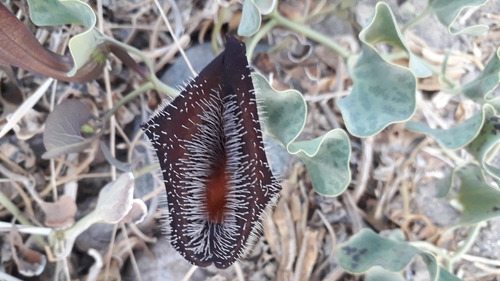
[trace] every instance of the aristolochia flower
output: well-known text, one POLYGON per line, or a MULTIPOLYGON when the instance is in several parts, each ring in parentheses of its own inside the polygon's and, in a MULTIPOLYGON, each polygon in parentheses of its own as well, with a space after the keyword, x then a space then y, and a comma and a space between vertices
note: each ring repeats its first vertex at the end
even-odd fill
POLYGON ((146 123, 142 127, 156 151, 162 171, 167 195, 171 241, 172 246, 191 263, 200 266, 207 266, 213 263, 218 268, 226 268, 247 252, 248 248, 259 235, 262 217, 267 207, 275 203, 281 188, 271 171, 264 150, 255 92, 245 54, 245 45, 233 37, 228 36, 225 50, 207 66, 201 72, 171 103, 165 105, 146 123))

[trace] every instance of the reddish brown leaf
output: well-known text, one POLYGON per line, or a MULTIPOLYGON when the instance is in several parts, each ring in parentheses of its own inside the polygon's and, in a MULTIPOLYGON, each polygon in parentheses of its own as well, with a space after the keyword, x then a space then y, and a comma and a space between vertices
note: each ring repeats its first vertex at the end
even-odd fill
MULTIPOLYGON (((55 78, 59 80, 77 82, 83 82, 91 80, 97 77, 101 72, 104 62, 91 60, 85 65, 72 77, 68 77, 66 74, 73 66, 73 60, 69 57, 56 54, 44 48, 26 26, 18 19, 2 4, 0 4, 0 63, 7 64, 55 78)), ((99 51, 107 55, 107 49, 104 45, 99 51)))

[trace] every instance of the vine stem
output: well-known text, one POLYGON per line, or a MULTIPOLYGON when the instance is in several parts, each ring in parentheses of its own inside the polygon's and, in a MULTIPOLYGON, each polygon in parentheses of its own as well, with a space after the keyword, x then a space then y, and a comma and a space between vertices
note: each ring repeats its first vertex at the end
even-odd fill
POLYGON ((148 174, 154 171, 159 170, 162 168, 158 165, 160 164, 153 164, 144 167, 138 170, 133 172, 134 178, 137 178, 143 175, 148 174))
POLYGON ((428 251, 440 256, 441 257, 447 261, 449 258, 449 256, 446 251, 436 246, 435 245, 425 241, 413 241, 408 243, 410 244, 410 245, 422 250, 428 251))
POLYGON ((448 149, 444 149, 443 147, 442 151, 444 154, 454 161, 460 165, 464 163, 465 161, 464 159, 457 155, 454 151, 448 149))
POLYGON ((153 84, 155 89, 162 93, 166 94, 172 98, 175 98, 180 92, 162 82, 155 74, 154 67, 152 61, 142 52, 134 47, 128 45, 108 36, 102 35, 102 40, 107 41, 116 45, 122 48, 128 52, 134 54, 140 58, 145 63, 147 68, 149 72, 147 79, 153 84))
POLYGON ((466 240, 463 246, 462 246, 456 251, 452 254, 450 254, 446 251, 428 242, 422 241, 418 241, 410 242, 409 244, 420 249, 426 250, 432 252, 437 255, 443 258, 445 262, 447 270, 453 273, 453 264, 465 255, 469 251, 477 237, 483 224, 484 223, 477 223, 470 229, 466 240))
POLYGON ((217 21, 212 31, 211 36, 211 46, 214 53, 217 54, 220 48, 218 46, 217 41, 224 22, 224 18, 225 18, 229 10, 229 6, 222 6, 220 10, 220 13, 218 17, 217 16, 217 21))
MULTIPOLYGON (((22 225, 29 226, 33 226, 33 225, 23 214, 11 200, 0 190, 0 205, 4 206, 22 225)), ((43 238, 39 235, 33 235, 33 236, 37 242, 37 243, 43 247, 47 245, 47 244, 43 238)))
POLYGON ((153 74, 148 78, 153 84, 155 89, 161 93, 163 93, 169 96, 169 97, 173 98, 177 97, 180 93, 180 91, 172 87, 171 87, 164 83, 153 74))
POLYGON ((247 44, 247 60, 249 61, 252 59, 254 51, 259 41, 272 29, 277 25, 277 21, 275 19, 271 19, 263 26, 259 30, 251 39, 247 44))
POLYGON ((411 20, 406 23, 401 30, 403 34, 407 31, 406 30, 416 25, 417 24, 425 17, 430 13, 431 8, 428 6, 423 12, 411 20))
POLYGON ((0 205, 4 206, 15 218, 21 222, 21 224, 29 226, 33 226, 31 223, 23 214, 4 193, 0 190, 0 205))
POLYGON ((329 38, 322 34, 302 24, 297 23, 286 18, 281 15, 275 9, 269 16, 277 22, 277 24, 287 28, 298 33, 300 33, 313 40, 331 49, 337 53, 345 59, 346 59, 350 56, 350 52, 329 38))
POLYGON ((102 118, 103 122, 111 118, 112 115, 122 106, 126 103, 132 100, 139 95, 153 88, 154 88, 154 84, 151 82, 147 82, 124 97, 114 104, 113 108, 110 109, 102 118))
POLYGON ((449 257, 447 267, 448 265, 448 270, 452 271, 453 265, 457 260, 461 259, 462 256, 467 253, 474 243, 483 225, 483 223, 477 223, 476 225, 472 226, 472 227, 469 231, 467 238, 464 243, 454 254, 449 257))

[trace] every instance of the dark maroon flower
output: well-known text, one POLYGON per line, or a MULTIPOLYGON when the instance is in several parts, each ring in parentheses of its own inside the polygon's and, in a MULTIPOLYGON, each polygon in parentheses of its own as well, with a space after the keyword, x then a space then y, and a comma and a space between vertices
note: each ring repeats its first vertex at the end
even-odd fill
POLYGON ((233 37, 228 36, 225 50, 208 65, 201 72, 172 102, 165 105, 142 127, 151 141, 157 154, 162 171, 167 195, 171 241, 172 246, 191 263, 200 266, 207 266, 213 263, 218 268, 226 268, 244 255, 250 246, 258 237, 261 227, 261 221, 267 207, 276 203, 281 187, 272 174, 265 153, 262 138, 255 93, 245 53, 245 45, 233 37))

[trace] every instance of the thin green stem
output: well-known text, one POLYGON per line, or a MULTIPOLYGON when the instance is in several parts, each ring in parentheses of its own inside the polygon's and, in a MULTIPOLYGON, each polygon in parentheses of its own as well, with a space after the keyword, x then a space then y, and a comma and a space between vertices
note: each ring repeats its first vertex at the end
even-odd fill
POLYGON ((224 22, 224 18, 226 17, 227 13, 229 10, 229 5, 227 6, 222 6, 220 14, 218 18, 218 20, 213 29, 211 35, 211 44, 213 52, 216 54, 218 53, 219 49, 217 42, 217 38, 220 33, 222 26, 224 22))
POLYGON ((384 60, 389 61, 393 61, 401 59, 408 59, 408 53, 404 51, 399 51, 399 52, 384 54, 382 56, 384 60))
MULTIPOLYGON (((334 12, 339 10, 338 4, 334 4, 324 8, 316 12, 316 11, 310 14, 306 17, 306 21, 313 20, 322 16, 327 15, 334 12)), ((337 3, 339 3, 338 1, 337 3)))
POLYGON ((414 242, 409 242, 409 244, 421 250, 428 251, 433 253, 439 256, 447 261, 449 260, 449 256, 447 252, 431 243, 423 241, 412 241, 414 242))
POLYGON ((417 24, 425 17, 430 13, 430 7, 427 7, 423 12, 411 20, 409 21, 403 26, 402 31, 403 34, 410 28, 416 25, 417 24))
MULTIPOLYGON (((443 80, 441 81, 445 83, 452 89, 453 89, 457 88, 457 84, 449 79, 446 75, 447 58, 445 57, 443 64, 440 68, 431 64, 424 60, 422 60, 422 63, 424 63, 426 67, 430 69, 433 74, 439 75, 439 77, 443 80)), ((388 54, 384 54, 383 57, 385 60, 390 61, 401 59, 405 59, 404 58, 408 59, 408 55, 409 54, 404 51, 400 51, 400 52, 388 54)))
POLYGON ((178 96, 180 92, 176 89, 172 87, 171 87, 164 83, 154 75, 152 74, 149 78, 149 80, 153 83, 154 87, 158 92, 168 95, 169 97, 174 98, 178 96))
POLYGON ((144 53, 136 48, 116 40, 113 38, 106 36, 102 36, 102 40, 108 41, 124 49, 128 52, 136 55, 143 60, 149 72, 148 80, 153 83, 155 89, 162 93, 164 93, 173 98, 177 96, 179 92, 162 82, 155 74, 153 63, 144 53))
POLYGON ((61 234, 63 235, 59 237, 62 237, 65 241, 69 241, 72 248, 72 244, 76 238, 78 236, 84 231, 86 230, 92 225, 98 222, 101 218, 101 217, 97 212, 96 210, 92 210, 92 211, 88 213, 88 214, 81 218, 74 224, 70 227, 66 229, 58 231, 58 235, 61 234))
POLYGON ((138 170, 133 172, 134 178, 137 178, 145 174, 151 173, 153 171, 160 169, 160 168, 159 164, 155 164, 147 166, 146 166, 138 170))
POLYGON ((252 59, 254 51, 259 41, 273 28, 277 25, 277 21, 273 19, 270 19, 266 24, 261 27, 257 33, 253 36, 249 42, 247 42, 247 59, 250 61, 252 59))
POLYGON ((136 55, 141 58, 150 72, 150 73, 154 73, 154 68, 153 63, 143 52, 138 49, 134 47, 119 41, 113 38, 103 35, 101 39, 112 43, 126 50, 127 52, 132 53, 136 55))
POLYGON ((462 157, 458 156, 454 151, 448 149, 444 149, 444 147, 442 150, 444 154, 448 156, 451 159, 457 163, 457 165, 460 165, 464 163, 465 161, 462 157))
POLYGON ((152 82, 147 82, 121 99, 116 103, 114 104, 113 108, 108 111, 103 117, 102 119, 103 123, 110 119, 113 114, 122 106, 128 102, 132 100, 139 95, 153 88, 153 86, 154 86, 152 82))
POLYGON ((441 74, 445 75, 447 69, 449 57, 450 55, 450 50, 448 49, 445 54, 445 56, 443 62, 441 66, 441 74))
MULTIPOLYGON (((21 224, 29 226, 33 226, 33 225, 12 202, 1 190, 0 193, 0 205, 4 206, 21 224)), ((33 236, 38 243, 39 245, 43 247, 47 245, 46 241, 39 235, 33 235, 33 236)))
POLYGON ((4 206, 16 219, 24 225, 32 226, 31 222, 25 217, 22 213, 2 191, 0 191, 0 205, 4 206))
POLYGON ((269 16, 277 22, 277 24, 289 29, 293 31, 304 35, 310 39, 315 41, 331 49, 337 53, 345 59, 349 57, 350 55, 349 51, 345 49, 341 46, 329 38, 322 34, 302 24, 297 23, 290 20, 280 15, 276 10, 269 15, 269 16))
MULTIPOLYGON (((440 82, 444 82, 449 86, 449 90, 456 90, 458 87, 457 83, 456 83, 448 78, 445 74, 446 73, 442 73, 443 69, 443 67, 441 67, 441 68, 434 65, 433 65, 425 60, 421 60, 421 61, 426 67, 430 69, 433 74, 438 74, 442 81, 440 82)), ((447 62, 442 62, 445 63, 447 62)))
POLYGON ((447 67, 450 54, 450 50, 448 50, 445 55, 444 61, 443 62, 441 66, 441 70, 440 77, 451 89, 457 89, 457 84, 450 80, 446 75, 447 67))
POLYGON ((482 226, 482 223, 477 223, 476 225, 472 226, 472 227, 469 231, 467 238, 462 246, 452 255, 450 257, 448 261, 448 269, 452 271, 453 265, 454 263, 460 259, 463 255, 467 253, 474 243, 479 233, 482 226))

